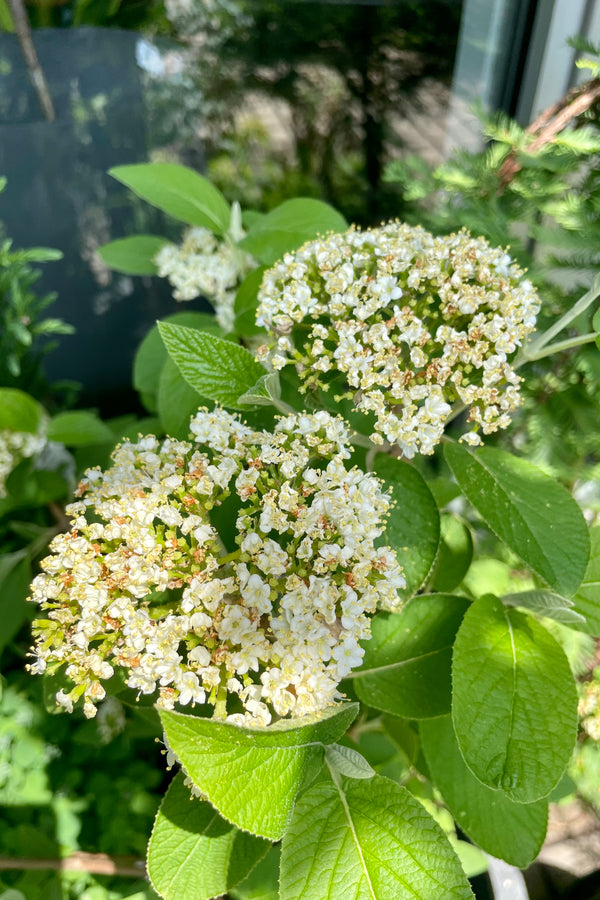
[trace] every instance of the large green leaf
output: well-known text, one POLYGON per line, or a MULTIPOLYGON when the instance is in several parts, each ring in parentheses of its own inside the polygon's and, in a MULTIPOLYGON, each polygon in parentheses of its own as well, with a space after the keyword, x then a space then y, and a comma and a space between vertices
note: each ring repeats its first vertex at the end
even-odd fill
POLYGON ((452 717, 461 752, 469 768, 482 783, 495 790, 501 790, 519 803, 529 803, 548 795, 563 774, 574 746, 577 721, 577 694, 573 677, 564 651, 543 626, 527 614, 505 607, 497 597, 487 595, 474 603, 465 616, 455 642, 452 671, 453 690, 452 717))
POLYGON ((470 604, 468 600, 457 596, 437 594, 416 596, 399 614, 381 613, 372 618, 372 638, 364 644, 365 652, 361 668, 354 673, 354 686, 360 699, 370 706, 401 717, 418 719, 442 715, 450 711, 451 697, 450 675, 453 643, 463 617, 470 604))
POLYGON ((0 430, 7 430, 15 432, 37 433, 44 418, 44 409, 34 398, 20 390, 13 388, 0 388, 0 430))
POLYGON ((192 797, 184 782, 184 777, 180 772, 172 782, 163 800, 156 819, 148 847, 148 873, 153 886, 164 900, 209 900, 222 894, 243 880, 269 847, 268 841, 242 831, 223 819, 209 802, 192 797))
POLYGON ((114 432, 96 414, 89 411, 67 411, 58 414, 52 418, 48 426, 48 438, 66 444, 64 445, 75 447, 114 442, 114 432))
POLYGON ((595 636, 600 636, 600 526, 596 526, 590 530, 591 548, 590 557, 584 578, 574 598, 575 610, 584 616, 587 623, 573 626, 595 636))
POLYGON ((500 791, 495 791, 483 785, 466 766, 459 750, 450 715, 424 721, 419 725, 424 752, 434 784, 438 788, 455 820, 465 834, 485 851, 518 867, 526 867, 536 858, 546 834, 548 812, 547 800, 539 800, 531 804, 516 803, 500 791))
POLYGON ((584 576, 589 555, 589 540, 587 527, 581 510, 565 489, 538 468, 499 449, 483 448, 474 451, 457 444, 446 444, 445 449, 446 458, 463 492, 493 532, 527 563, 549 586, 564 596, 571 596, 579 586, 584 576))
POLYGON ((417 799, 404 788, 381 776, 375 776, 366 782, 336 778, 336 783, 324 782, 311 787, 298 802, 282 845, 280 888, 280 900, 420 900, 468 900, 472 894, 460 863, 442 830, 417 799))
POLYGON ((154 259, 161 248, 166 243, 166 239, 158 236, 141 234, 113 241, 99 248, 98 253, 107 266, 114 270, 125 274, 136 275, 155 275, 159 271, 154 259))
POLYGON ((332 207, 321 201, 309 198, 295 198, 284 202, 270 212, 253 223, 246 237, 240 242, 240 246, 265 265, 272 265, 287 252, 296 249, 306 242, 320 235, 324 235, 330 232, 342 232, 349 226, 343 216, 332 207))
MULTIPOLYGON (((161 372, 169 356, 156 324, 150 330, 139 345, 135 356, 133 370, 133 384, 136 390, 143 394, 150 395, 157 395, 161 372)), ((225 335, 212 314, 200 312, 189 311, 177 313, 162 320, 168 323, 181 325, 220 336, 225 335)))
POLYGON ((207 228, 220 235, 229 229, 230 211, 229 206, 223 195, 206 179, 190 168, 178 164, 166 163, 153 163, 118 166, 109 170, 109 174, 128 187, 140 197, 179 221, 207 228))
POLYGON ((255 324, 258 293, 266 267, 261 266, 248 274, 237 291, 235 299, 235 332, 244 337, 265 332, 255 324))
POLYGON ((256 361, 252 353, 240 346, 209 334, 186 327, 163 322, 158 322, 159 331, 169 354, 190 386, 203 396, 234 409, 244 409, 246 405, 239 403, 239 397, 252 388, 265 373, 265 369, 256 361))
POLYGON ((440 518, 436 503, 424 480, 415 467, 401 460, 396 460, 379 453, 375 458, 373 469, 376 475, 383 479, 390 490, 394 502, 387 521, 383 540, 395 550, 399 561, 403 568, 407 586, 398 593, 407 599, 419 590, 428 577, 437 553, 440 533, 440 518))
POLYGON ((273 840, 281 839, 289 820, 297 791, 305 779, 320 768, 323 758, 323 745, 337 741, 345 732, 357 714, 358 705, 350 703, 332 707, 318 717, 294 720, 283 720, 267 728, 246 729, 232 724, 166 711, 160 713, 169 744, 194 782, 223 816, 239 827, 273 840))
POLYGON ((430 581, 432 589, 441 592, 452 591, 462 583, 470 568, 474 552, 473 537, 469 526, 455 515, 443 513, 441 517, 441 529, 439 549, 433 572, 430 581))
POLYGON ((33 618, 34 606, 26 602, 32 575, 31 564, 25 549, 11 553, 0 554, 0 620, 2 624, 0 631, 0 652, 8 645, 28 616, 29 612, 33 618))
POLYGON ((204 403, 203 399, 184 379, 173 360, 168 358, 165 363, 162 370, 159 383, 157 401, 157 409, 161 423, 165 433, 180 440, 188 440, 190 433, 190 419, 204 403))
POLYGON ((280 857, 280 845, 275 845, 252 871, 246 880, 235 888, 229 891, 230 896, 235 900, 279 900, 279 879, 280 857))

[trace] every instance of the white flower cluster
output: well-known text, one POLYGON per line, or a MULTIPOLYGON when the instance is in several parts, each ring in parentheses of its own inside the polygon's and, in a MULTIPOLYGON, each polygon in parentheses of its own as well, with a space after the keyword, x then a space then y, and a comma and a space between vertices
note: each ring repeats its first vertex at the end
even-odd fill
POLYGON ((582 692, 579 700, 578 711, 582 727, 593 740, 600 741, 600 668, 595 668, 593 675, 593 680, 586 683, 581 688, 582 692))
POLYGON ((275 370, 294 363, 304 389, 326 389, 343 372, 348 390, 342 396, 352 399, 357 409, 372 417, 372 441, 400 446, 405 457, 432 453, 441 436, 453 403, 460 400, 468 409, 473 427, 461 438, 474 446, 481 441, 479 431, 486 435, 510 424, 509 413, 519 405, 519 379, 508 360, 534 328, 540 302, 534 289, 504 250, 490 247, 484 238, 473 238, 465 231, 437 238, 420 227, 392 223, 363 231, 354 229, 313 241, 287 256, 265 274, 260 291, 257 323, 271 332, 274 340, 258 352, 264 359, 268 354, 275 370))
POLYGON ((57 693, 57 702, 69 710, 83 694, 85 715, 93 716, 116 666, 125 668, 127 685, 142 694, 159 693, 159 707, 209 702, 216 706, 216 714, 237 722, 268 724, 273 714, 299 716, 320 711, 340 696, 336 686, 364 656, 359 641, 370 637, 370 615, 379 607, 395 609, 404 580, 393 550, 374 546, 391 503, 376 477, 345 465, 351 450, 345 422, 324 412, 280 418, 273 433, 254 431, 225 410, 200 410, 190 423, 195 443, 148 437, 122 444, 113 452, 113 466, 106 471, 89 470, 79 488, 80 499, 68 508, 73 530, 55 538, 32 587, 32 598, 47 614, 33 625, 37 639, 32 672, 64 670, 74 687, 57 693), (231 495, 237 495, 236 549, 225 548, 210 514, 231 495))
POLYGON ((23 459, 32 457, 40 453, 46 443, 45 435, 5 430, 0 430, 0 498, 6 497, 6 481, 11 472, 23 459))
POLYGON ((246 276, 257 265, 252 257, 237 247, 232 241, 221 241, 206 228, 195 227, 188 230, 181 245, 168 243, 161 248, 155 259, 159 276, 167 277, 174 290, 174 299, 181 301, 189 301, 201 295, 207 298, 214 307, 217 321, 226 332, 232 330, 234 322, 234 303, 237 289, 246 276))

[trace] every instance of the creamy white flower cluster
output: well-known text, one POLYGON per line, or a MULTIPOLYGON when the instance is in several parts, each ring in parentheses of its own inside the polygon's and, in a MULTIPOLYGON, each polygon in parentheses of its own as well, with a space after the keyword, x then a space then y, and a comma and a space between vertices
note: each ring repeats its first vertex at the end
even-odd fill
POLYGON ((391 222, 379 228, 349 231, 313 241, 287 256, 265 274, 260 291, 257 323, 271 332, 274 340, 258 352, 264 358, 269 355, 275 370, 294 363, 304 389, 324 389, 343 372, 348 390, 343 396, 352 399, 357 409, 372 417, 372 441, 400 446, 405 457, 433 453, 455 400, 466 404, 473 427, 461 438, 474 446, 481 442, 480 433, 488 434, 508 425, 511 413, 519 403, 519 378, 507 360, 534 328, 540 304, 534 288, 504 250, 490 247, 484 238, 473 238, 465 231, 437 238, 420 228, 391 222))
POLYGON ((45 435, 5 430, 0 430, 0 498, 6 497, 6 481, 11 472, 23 459, 32 457, 40 453, 46 443, 45 435))
POLYGON ((237 289, 246 276, 257 265, 252 257, 237 247, 233 242, 220 240, 208 230, 202 227, 194 227, 186 231, 182 245, 168 243, 161 248, 155 259, 159 275, 167 278, 174 289, 173 297, 180 301, 189 301, 201 295, 210 301, 214 308, 217 321, 225 331, 231 331, 234 323, 234 303, 237 289))
POLYGON ((600 668, 595 668, 592 680, 582 685, 578 708, 578 713, 581 720, 582 727, 593 740, 600 741, 600 668))
POLYGON ((200 410, 190 423, 195 443, 149 436, 118 446, 108 471, 89 470, 79 488, 80 499, 68 508, 73 530, 56 537, 33 585, 31 599, 40 604, 47 617, 36 622, 33 672, 64 670, 75 687, 56 693, 57 702, 68 710, 83 695, 85 715, 92 716, 105 693, 104 683, 118 666, 126 670, 126 684, 140 694, 158 694, 159 707, 209 702, 216 706, 216 714, 237 722, 268 724, 273 714, 299 716, 319 711, 339 697, 338 684, 363 658, 359 641, 370 637, 370 615, 379 607, 395 609, 404 580, 393 550, 375 546, 391 502, 376 477, 344 464, 350 455, 349 433, 343 420, 323 412, 279 418, 273 433, 255 432, 226 410, 200 410), (210 513, 232 495, 236 550, 225 548, 210 513))

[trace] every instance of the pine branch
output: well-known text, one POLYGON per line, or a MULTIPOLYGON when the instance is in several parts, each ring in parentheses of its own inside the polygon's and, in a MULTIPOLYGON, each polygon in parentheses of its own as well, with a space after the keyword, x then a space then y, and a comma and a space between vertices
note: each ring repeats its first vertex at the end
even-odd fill
MULTIPOLYGON (((528 153, 535 153, 555 138, 571 121, 584 113, 600 100, 600 78, 595 78, 573 88, 562 98, 543 112, 525 131, 536 138, 526 148, 528 153)), ((505 188, 522 168, 513 150, 507 157, 498 172, 499 188, 498 193, 501 194, 505 188)))

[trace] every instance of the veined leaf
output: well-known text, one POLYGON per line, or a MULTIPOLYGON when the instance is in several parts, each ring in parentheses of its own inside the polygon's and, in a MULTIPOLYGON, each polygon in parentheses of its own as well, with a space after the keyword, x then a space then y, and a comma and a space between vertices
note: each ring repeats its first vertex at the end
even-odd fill
POLYGON ((204 399, 186 382, 177 366, 171 358, 167 358, 161 372, 157 398, 157 409, 160 420, 165 433, 180 440, 188 440, 190 432, 190 419, 204 403, 204 399))
POLYGON ((245 881, 228 892, 234 900, 279 900, 279 879, 280 857, 280 846, 275 844, 252 871, 245 881))
POLYGON ((367 779, 376 774, 375 771, 368 762, 361 754, 349 747, 334 743, 326 746, 325 751, 325 756, 329 765, 334 767, 339 772, 346 777, 358 779, 367 779))
POLYGON ((185 786, 183 773, 179 773, 169 787, 156 818, 148 847, 148 873, 153 886, 164 900, 209 900, 224 893, 246 878, 252 868, 266 853, 270 846, 268 841, 242 831, 223 819, 209 802, 190 796, 190 790, 185 786))
POLYGON ((585 617, 586 625, 573 625, 578 629, 594 636, 600 636, 600 526, 596 526, 590 530, 591 548, 590 557, 584 578, 574 598, 575 607, 576 611, 585 617))
POLYGON ((400 460, 394 460, 381 453, 375 457, 373 472, 384 480, 394 500, 381 542, 388 544, 395 550, 399 562, 403 568, 407 587, 399 591, 400 596, 408 599, 424 584, 434 563, 438 548, 440 532, 440 519, 437 506, 427 485, 418 471, 410 464, 400 460))
POLYGON ((372 618, 372 638, 364 644, 365 650, 362 666, 352 674, 356 691, 362 702, 393 715, 418 719, 441 715, 450 711, 451 689, 450 675, 453 643, 463 617, 470 604, 466 599, 451 595, 436 594, 416 596, 399 614, 381 613, 372 618))
POLYGON ((265 370, 254 358, 253 354, 242 347, 212 335, 181 326, 159 321, 158 327, 168 352, 176 364, 185 380, 202 396, 233 409, 244 409, 244 404, 239 402, 240 396, 255 386, 261 377, 266 374, 265 370))
MULTIPOLYGON (((136 390, 143 394, 157 395, 161 373, 168 357, 168 353, 159 332, 157 324, 150 329, 138 347, 134 360, 133 375, 133 384, 136 390)), ((202 312, 191 311, 177 313, 162 320, 167 323, 180 325, 224 337, 224 334, 213 315, 202 312)))
POLYGON ((280 900, 430 900, 468 900, 473 896, 458 859, 442 830, 417 799, 404 788, 381 776, 375 776, 366 782, 336 778, 336 783, 324 782, 311 787, 298 801, 288 830, 283 839, 280 884, 280 900))
POLYGON ((489 595, 481 598, 467 611, 455 642, 452 671, 453 694, 452 717, 459 746, 466 764, 482 783, 495 790, 501 790, 518 803, 530 803, 548 795, 561 778, 574 747, 577 721, 577 694, 573 677, 564 651, 543 626, 530 616, 504 606, 498 598, 489 595))
POLYGON ((229 206, 222 193, 206 179, 190 168, 178 164, 166 163, 152 163, 118 166, 109 170, 109 174, 122 183, 143 199, 180 221, 193 225, 204 227, 218 234, 228 231, 230 220, 230 211, 229 206))
POLYGON ((469 571, 473 559, 474 549, 472 533, 467 523, 454 515, 443 513, 441 519, 440 540, 438 553, 430 582, 433 590, 440 592, 450 592, 459 586, 469 571))
POLYGON ((523 868, 530 864, 538 854, 546 834, 548 811, 548 801, 539 800, 531 804, 516 803, 500 791, 495 791, 482 784, 467 767, 460 753, 450 715, 424 721, 419 725, 425 756, 434 784, 440 791, 453 817, 464 833, 489 854, 503 859, 513 865, 523 868))
POLYGON ((167 242, 165 238, 153 235, 137 235, 113 241, 99 248, 98 253, 107 266, 114 270, 125 274, 136 275, 157 275, 158 269, 154 259, 161 248, 167 242))
POLYGON ((270 266, 283 256, 286 252, 295 250, 307 241, 330 232, 342 232, 349 226, 343 216, 332 207, 321 201, 309 198, 296 198, 286 201, 253 223, 247 235, 239 245, 263 264, 270 266))
POLYGON ((559 594, 570 596, 576 591, 584 577, 589 555, 589 539, 587 526, 580 508, 563 487, 532 464, 496 448, 481 448, 475 451, 467 449, 458 444, 446 444, 445 449, 446 458, 464 494, 496 535, 559 594))
POLYGON ((297 791, 309 773, 319 769, 323 759, 323 745, 337 741, 345 732, 358 712, 358 704, 338 704, 317 717, 293 720, 283 720, 267 728, 242 728, 232 724, 161 710, 160 715, 170 746, 196 785, 225 818, 241 828, 273 840, 281 839, 289 820, 297 791))
POLYGON ((278 372, 272 372, 261 375, 256 384, 238 398, 238 402, 245 407, 272 406, 274 401, 277 401, 281 395, 281 388, 278 372))
POLYGON ((501 599, 504 605, 525 608, 531 611, 559 622, 570 625, 585 624, 585 617, 574 610, 574 601, 549 591, 539 590, 531 590, 503 595, 501 599))
POLYGON ((243 336, 247 336, 265 332, 255 324, 258 293, 266 267, 262 265, 248 274, 237 291, 235 299, 235 332, 243 336))

